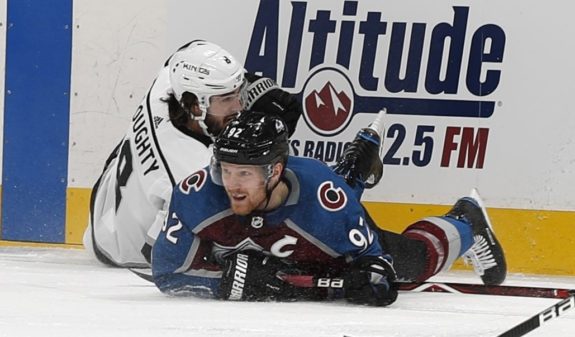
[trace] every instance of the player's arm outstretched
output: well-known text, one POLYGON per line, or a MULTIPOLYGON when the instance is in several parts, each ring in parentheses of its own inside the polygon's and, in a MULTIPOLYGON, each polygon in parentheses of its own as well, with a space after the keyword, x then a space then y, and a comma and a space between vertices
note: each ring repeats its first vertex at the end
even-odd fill
POLYGON ((359 200, 355 198, 355 194, 351 187, 340 177, 335 174, 327 167, 321 168, 316 166, 315 170, 319 178, 316 189, 309 194, 313 197, 306 202, 306 211, 302 213, 301 218, 293 220, 302 226, 302 229, 308 232, 307 237, 313 237, 315 245, 323 251, 327 251, 335 260, 326 262, 331 264, 339 260, 337 267, 332 267, 326 272, 322 270, 312 273, 315 287, 335 288, 339 285, 342 291, 338 293, 352 303, 380 306, 385 306, 394 302, 397 297, 397 291, 394 283, 396 276, 391 256, 382 248, 377 232, 372 229, 367 221, 367 215, 359 200))
MULTIPOLYGON (((345 231, 340 239, 333 244, 344 256, 348 264, 340 277, 344 280, 343 284, 344 296, 351 303, 379 306, 386 306, 392 304, 397 298, 398 293, 394 283, 397 278, 392 257, 384 251, 380 244, 377 233, 371 229, 366 219, 366 215, 358 200, 349 200, 349 207, 355 209, 344 227, 345 231)), ((352 191, 348 190, 347 193, 351 195, 352 191)))

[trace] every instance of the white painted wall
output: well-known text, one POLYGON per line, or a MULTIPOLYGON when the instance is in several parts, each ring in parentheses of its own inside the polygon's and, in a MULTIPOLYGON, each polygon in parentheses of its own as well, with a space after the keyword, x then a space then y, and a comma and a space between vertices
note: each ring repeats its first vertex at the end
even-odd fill
POLYGON ((166 2, 154 0, 103 0, 99 1, 75 0, 73 5, 74 17, 71 94, 69 181, 69 187, 91 187, 99 175, 107 157, 120 140, 128 126, 128 122, 151 84, 164 59, 169 53, 166 34, 168 24, 166 2))

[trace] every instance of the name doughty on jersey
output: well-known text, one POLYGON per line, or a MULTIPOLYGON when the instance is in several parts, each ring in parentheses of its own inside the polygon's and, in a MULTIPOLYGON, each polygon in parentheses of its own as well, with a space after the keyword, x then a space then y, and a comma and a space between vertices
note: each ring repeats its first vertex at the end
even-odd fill
POLYGON ((132 130, 134 134, 134 141, 138 157, 142 166, 146 168, 143 175, 146 175, 152 171, 159 169, 158 161, 154 152, 150 139, 150 126, 144 115, 142 106, 139 106, 133 118, 133 125, 132 130))

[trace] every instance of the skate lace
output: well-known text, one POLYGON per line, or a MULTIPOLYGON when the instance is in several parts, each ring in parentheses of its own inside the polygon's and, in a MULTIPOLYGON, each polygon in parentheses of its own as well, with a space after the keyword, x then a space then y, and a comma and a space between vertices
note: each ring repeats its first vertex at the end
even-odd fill
POLYGON ((479 276, 483 276, 485 271, 490 268, 497 266, 495 259, 487 241, 482 235, 476 235, 474 238, 474 243, 470 249, 464 254, 464 260, 466 264, 471 264, 476 272, 479 276))

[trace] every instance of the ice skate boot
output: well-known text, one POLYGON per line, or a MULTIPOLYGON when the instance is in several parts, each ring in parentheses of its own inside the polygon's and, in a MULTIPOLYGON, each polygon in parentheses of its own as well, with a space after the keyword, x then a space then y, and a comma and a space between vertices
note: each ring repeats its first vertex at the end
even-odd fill
POLYGON ((465 262, 472 265, 475 271, 481 278, 485 285, 499 285, 505 281, 507 271, 505 258, 503 250, 494 233, 484 206, 482 200, 477 192, 474 188, 470 196, 459 199, 454 206, 446 215, 447 216, 466 221, 471 224, 474 236, 474 242, 470 249, 462 255, 465 262))
POLYGON ((359 131, 353 141, 345 150, 341 158, 336 164, 334 168, 334 172, 343 177, 351 187, 355 187, 356 183, 362 184, 364 188, 368 189, 374 187, 381 179, 383 175, 383 164, 380 157, 381 139, 381 135, 383 131, 383 117, 386 110, 382 110, 370 126, 359 131))

